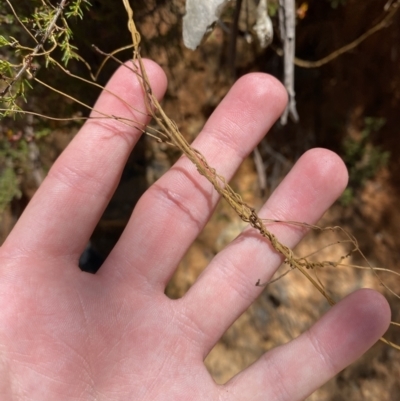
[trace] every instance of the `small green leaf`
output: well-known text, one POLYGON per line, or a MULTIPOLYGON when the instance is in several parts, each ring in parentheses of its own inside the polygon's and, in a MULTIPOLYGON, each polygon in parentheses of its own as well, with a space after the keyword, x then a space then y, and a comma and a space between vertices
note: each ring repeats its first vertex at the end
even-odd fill
POLYGON ((10 44, 10 43, 4 36, 0 35, 0 47, 7 46, 11 45, 10 44))

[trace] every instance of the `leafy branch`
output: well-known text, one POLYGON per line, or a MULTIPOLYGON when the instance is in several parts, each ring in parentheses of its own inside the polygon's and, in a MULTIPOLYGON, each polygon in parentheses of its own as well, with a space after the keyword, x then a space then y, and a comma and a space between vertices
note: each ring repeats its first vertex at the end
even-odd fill
POLYGON ((91 5, 88 0, 78 0, 72 1, 68 6, 68 0, 61 0, 57 7, 53 8, 43 2, 43 5, 35 11, 31 18, 21 19, 18 15, 10 1, 6 1, 15 19, 34 42, 36 45, 32 48, 20 44, 19 41, 12 37, 6 38, 0 35, 0 47, 9 47, 15 50, 15 54, 26 53, 22 57, 22 61, 18 67, 3 59, 0 64, 0 79, 6 82, 5 88, 0 93, 0 97, 5 104, 7 111, 0 115, 4 116, 20 109, 16 102, 21 96, 26 100, 24 96, 26 85, 30 86, 27 80, 22 78, 26 73, 30 79, 35 75, 37 67, 33 61, 40 56, 44 56, 46 60, 46 66, 51 60, 50 55, 55 49, 60 48, 63 54, 62 61, 66 66, 72 58, 79 59, 79 55, 75 51, 76 47, 71 44, 72 32, 68 25, 66 18, 70 18, 77 17, 82 18, 83 14, 82 7, 91 5), (37 32, 34 35, 27 26, 28 23, 32 25, 32 30, 37 32), (47 43, 51 43, 51 48, 46 50, 45 46, 47 43), (19 84, 17 89, 13 91, 13 88, 18 81, 19 84), (12 73, 17 70, 15 74, 12 73))

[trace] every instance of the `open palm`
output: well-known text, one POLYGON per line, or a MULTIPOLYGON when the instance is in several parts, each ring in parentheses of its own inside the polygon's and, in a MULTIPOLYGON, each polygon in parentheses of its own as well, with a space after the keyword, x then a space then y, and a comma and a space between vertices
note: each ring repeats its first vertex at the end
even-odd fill
MULTIPOLYGON (((121 238, 97 274, 93 275, 78 270, 78 260, 94 228, 114 191, 127 158, 140 135, 138 131, 114 120, 94 119, 88 121, 57 161, 0 251, 0 399, 6 401, 52 401, 83 400, 87 401, 224 400, 301 400, 357 358, 383 334, 389 323, 389 308, 383 297, 373 291, 365 290, 352 294, 333 308, 307 332, 287 345, 275 349, 223 386, 214 383, 202 361, 224 332, 260 293, 261 289, 254 285, 257 279, 268 280, 282 261, 265 240, 247 230, 216 257, 184 297, 178 300, 170 300, 164 293, 165 287, 180 260, 209 218, 218 200, 217 194, 186 158, 182 157, 171 170, 149 189, 137 205, 121 238)), ((262 138, 282 111, 286 100, 285 91, 277 81, 265 74, 252 74, 240 79, 213 114, 194 144, 217 171, 229 179, 242 161, 262 138)), ((344 165, 336 155, 324 149, 314 149, 303 156, 259 213, 261 217, 315 222, 346 186, 347 174, 344 165)), ((108 92, 103 92, 96 105, 96 110, 146 123, 145 108, 140 84, 128 69, 120 68, 108 84, 108 89, 140 111, 134 111, 108 92)), ((300 227, 274 226, 274 232, 283 244, 294 246, 305 232, 300 227)), ((165 77, 159 67, 150 61, 145 61, 155 95, 161 98, 166 86, 165 77)))

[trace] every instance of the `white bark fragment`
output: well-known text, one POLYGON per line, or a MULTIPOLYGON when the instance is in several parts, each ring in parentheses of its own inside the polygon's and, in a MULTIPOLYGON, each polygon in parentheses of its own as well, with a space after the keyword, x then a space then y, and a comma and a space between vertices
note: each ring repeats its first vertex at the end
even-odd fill
POLYGON ((183 19, 183 38, 185 46, 193 50, 195 50, 200 43, 205 33, 211 28, 213 23, 218 20, 224 6, 229 0, 186 0, 186 14, 183 19))
POLYGON ((257 10, 257 19, 256 23, 253 27, 257 35, 259 41, 262 48, 266 48, 272 43, 273 39, 273 25, 271 19, 268 14, 268 5, 267 0, 260 0, 257 10))

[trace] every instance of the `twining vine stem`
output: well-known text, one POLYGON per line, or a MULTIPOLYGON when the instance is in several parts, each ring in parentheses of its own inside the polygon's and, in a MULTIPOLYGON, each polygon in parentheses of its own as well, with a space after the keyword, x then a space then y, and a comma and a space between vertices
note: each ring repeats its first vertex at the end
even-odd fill
MULTIPOLYGON (((148 112, 155 120, 169 140, 182 151, 196 167, 199 173, 205 177, 212 184, 215 189, 229 204, 243 221, 248 223, 270 242, 273 248, 284 257, 285 263, 291 267, 299 270, 314 286, 326 299, 332 307, 336 303, 325 290, 306 270, 313 268, 313 264, 302 258, 296 258, 291 249, 280 242, 275 235, 268 230, 263 220, 258 215, 255 210, 244 202, 239 194, 236 193, 228 184, 225 178, 217 173, 215 169, 210 166, 203 155, 189 144, 180 132, 175 122, 170 119, 165 113, 157 99, 153 94, 152 90, 140 53, 140 45, 141 37, 135 25, 133 18, 133 11, 129 4, 129 0, 122 0, 128 15, 128 28, 132 35, 133 49, 132 69, 139 79, 144 94, 146 107, 148 112)), ((383 338, 379 340, 399 350, 399 346, 383 338)), ((355 238, 349 236, 358 252, 363 256, 355 238)), ((260 281, 257 281, 256 285, 261 285, 260 281)), ((378 278, 381 284, 383 282, 378 278)))

